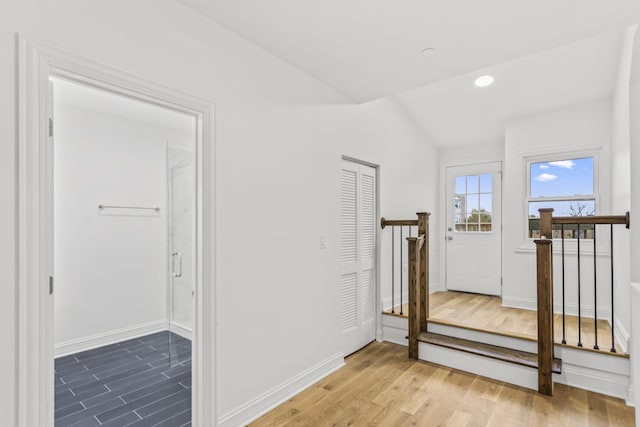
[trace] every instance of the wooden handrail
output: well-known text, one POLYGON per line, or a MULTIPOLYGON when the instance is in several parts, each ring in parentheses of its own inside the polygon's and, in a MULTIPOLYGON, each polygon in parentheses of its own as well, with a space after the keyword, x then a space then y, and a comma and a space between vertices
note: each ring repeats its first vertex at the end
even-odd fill
POLYGON ((577 225, 575 224, 584 225, 617 224, 624 224, 628 230, 630 227, 630 215, 627 211, 625 215, 612 215, 588 216, 553 217, 554 208, 545 208, 539 209, 540 215, 540 234, 542 238, 552 238, 552 229, 554 224, 577 225))
POLYGON ((419 225, 418 220, 388 220, 383 217, 381 219, 381 228, 383 229, 387 226, 417 226, 419 225))
POLYGON ((552 217, 552 223, 555 224, 597 224, 595 225, 604 224, 624 224, 628 229, 630 226, 630 216, 628 211, 625 215, 615 215, 593 216, 581 216, 559 217, 552 217))

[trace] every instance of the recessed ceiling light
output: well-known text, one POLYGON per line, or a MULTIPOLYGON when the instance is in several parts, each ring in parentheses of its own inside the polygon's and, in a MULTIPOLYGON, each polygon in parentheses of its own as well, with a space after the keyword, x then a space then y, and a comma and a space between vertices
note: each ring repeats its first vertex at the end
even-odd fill
POLYGON ((429 47, 426 48, 422 50, 422 54, 426 56, 433 54, 435 52, 435 48, 429 47))
POLYGON ((486 87, 491 85, 494 81, 494 77, 490 75, 485 75, 478 77, 475 81, 475 85, 478 87, 486 87))

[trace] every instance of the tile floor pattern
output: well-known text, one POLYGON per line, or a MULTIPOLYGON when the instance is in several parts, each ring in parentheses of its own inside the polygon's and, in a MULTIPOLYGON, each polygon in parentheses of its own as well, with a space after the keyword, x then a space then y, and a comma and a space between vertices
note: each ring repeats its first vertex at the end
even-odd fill
POLYGON ((191 341, 165 331, 62 357, 55 360, 55 427, 133 426, 137 427, 148 426, 176 427, 191 426, 191 341), (171 366, 169 355, 169 339, 172 339, 171 366))

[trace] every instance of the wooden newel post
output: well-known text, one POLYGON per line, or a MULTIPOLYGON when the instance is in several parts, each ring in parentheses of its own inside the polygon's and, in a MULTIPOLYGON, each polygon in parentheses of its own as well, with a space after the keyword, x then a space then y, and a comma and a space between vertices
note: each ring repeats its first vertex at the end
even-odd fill
POLYGON ((421 297, 420 306, 420 332, 427 332, 427 320, 429 317, 429 217, 431 214, 427 212, 418 212, 418 235, 424 235, 424 242, 420 250, 420 260, 421 266, 420 273, 420 293, 421 297))
POLYGON ((554 355, 553 288, 553 267, 552 258, 553 254, 551 234, 551 221, 552 209, 545 212, 541 209, 541 220, 540 225, 542 238, 534 241, 536 245, 537 279, 538 352, 538 391, 543 394, 551 396, 553 392, 552 366, 554 355))
POLYGON ((540 218, 540 239, 553 239, 552 232, 552 216, 554 209, 552 208, 539 208, 540 218))
POLYGON ((408 335, 409 359, 418 359, 418 339, 420 332, 420 293, 419 278, 420 274, 419 253, 417 243, 418 239, 414 237, 407 238, 408 244, 408 258, 409 258, 408 273, 409 310, 408 317, 408 335))

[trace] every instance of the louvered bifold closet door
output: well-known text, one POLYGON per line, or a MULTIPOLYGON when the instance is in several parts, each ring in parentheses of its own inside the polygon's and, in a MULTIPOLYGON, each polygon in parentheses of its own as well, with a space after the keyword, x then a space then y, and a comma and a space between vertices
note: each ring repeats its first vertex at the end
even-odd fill
POLYGON ((347 161, 343 161, 341 173, 341 267, 342 271, 341 282, 341 324, 343 339, 343 347, 345 355, 354 352, 374 339, 375 333, 375 307, 376 215, 376 184, 375 169, 347 161))

